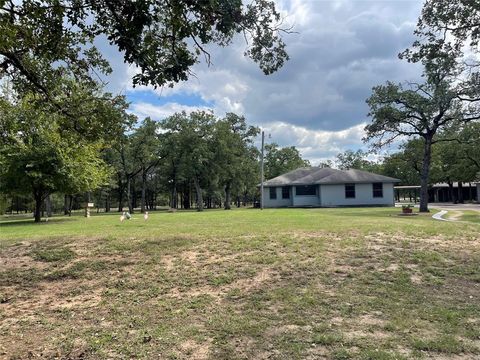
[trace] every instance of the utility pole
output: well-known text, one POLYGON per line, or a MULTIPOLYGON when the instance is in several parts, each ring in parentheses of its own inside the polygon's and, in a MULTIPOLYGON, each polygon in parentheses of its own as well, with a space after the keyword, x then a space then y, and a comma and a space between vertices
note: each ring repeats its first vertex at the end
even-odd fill
POLYGON ((260 186, 261 190, 260 195, 260 207, 262 211, 264 207, 263 199, 264 181, 264 131, 262 131, 261 153, 261 173, 260 186))

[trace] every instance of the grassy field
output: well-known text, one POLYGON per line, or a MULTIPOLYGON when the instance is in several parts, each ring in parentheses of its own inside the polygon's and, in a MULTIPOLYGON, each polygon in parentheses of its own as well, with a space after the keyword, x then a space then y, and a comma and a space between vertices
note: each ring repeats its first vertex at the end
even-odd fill
POLYGON ((480 224, 480 212, 476 211, 463 211, 460 220, 462 221, 466 221, 475 223, 480 224))
POLYGON ((56 218, 36 226, 29 219, 0 221, 0 358, 123 359, 407 359, 480 359, 480 228, 479 224, 434 221, 428 216, 398 217, 399 209, 370 208, 366 209, 301 209, 210 211, 203 212, 153 213, 147 223, 138 215, 128 222, 120 223, 118 214, 91 217, 56 218))
POLYGON ((471 210, 458 210, 454 209, 456 210, 449 210, 447 214, 443 217, 449 220, 479 224, 480 224, 480 213, 479 211, 471 210))

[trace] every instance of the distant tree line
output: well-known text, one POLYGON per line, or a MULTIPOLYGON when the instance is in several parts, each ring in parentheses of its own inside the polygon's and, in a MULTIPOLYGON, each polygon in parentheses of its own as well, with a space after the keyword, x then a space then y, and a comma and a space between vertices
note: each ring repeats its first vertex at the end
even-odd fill
MULTIPOLYGON (((450 199, 456 202, 462 202, 462 185, 480 182, 480 123, 471 123, 460 129, 452 129, 437 136, 450 141, 439 141, 432 145, 431 154, 430 172, 428 182, 428 188, 435 184, 442 183, 449 184, 450 199), (458 189, 454 191, 454 183, 458 183, 458 189)), ((397 150, 391 154, 382 156, 375 160, 369 160, 371 152, 360 150, 355 151, 349 150, 338 154, 334 160, 327 163, 327 166, 342 169, 358 169, 396 178, 400 180, 399 185, 421 185, 422 167, 424 155, 423 140, 418 138, 413 138, 401 144, 397 150)))
MULTIPOLYGON (((114 97, 108 94, 99 95, 100 88, 75 87, 69 82, 72 89, 67 105, 77 97, 82 100, 82 106, 67 113, 37 98, 35 94, 18 96, 9 88, 4 88, 0 100, 0 136, 2 140, 0 151, 0 191, 2 195, 0 210, 13 212, 34 211, 35 221, 60 210, 66 215, 92 201, 99 211, 146 211, 155 209, 159 206, 187 209, 219 208, 230 209, 233 204, 238 207, 259 201, 260 165, 260 150, 254 145, 260 129, 248 125, 244 117, 230 112, 220 119, 209 111, 180 112, 158 122, 147 118, 141 121, 127 112, 128 105, 123 97, 114 97)), ((265 172, 267 179, 308 164, 295 147, 282 148, 273 143, 265 146, 265 172)), ((61 97, 55 103, 61 105, 61 97)))
POLYGON ((136 120, 126 113, 127 103, 123 97, 104 93, 101 78, 113 71, 94 42, 103 37, 120 52, 124 63, 136 66, 139 70, 132 80, 133 85, 171 86, 190 77, 192 66, 204 58, 209 65, 211 45, 222 47, 230 45, 237 33, 246 39, 245 55, 254 61, 266 75, 276 72, 289 58, 281 35, 290 31, 282 27, 281 15, 271 0, 198 2, 142 1, 43 0, 39 1, 0 1, 0 84, 9 88, 3 89, 0 104, 0 213, 8 207, 35 209, 35 220, 40 221, 42 203, 47 203, 47 211, 57 204, 59 194, 63 194, 64 209, 67 213, 84 201, 104 202, 107 210, 116 200, 120 209, 136 207, 139 191, 141 209, 149 207, 168 193, 174 206, 178 206, 177 196, 182 196, 181 204, 186 205, 193 184, 199 209, 205 201, 200 197, 205 195, 207 206, 212 206, 218 199, 218 189, 225 186, 227 196, 251 196, 252 175, 245 180, 246 173, 221 162, 213 150, 233 146, 241 139, 239 152, 231 151, 226 158, 240 163, 239 168, 246 169, 253 156, 251 147, 252 129, 235 123, 227 132, 227 125, 213 125, 213 118, 200 113, 196 119, 183 114, 164 123, 168 138, 151 136, 151 131, 163 131, 147 120, 136 130, 136 120), (184 141, 194 153, 171 153, 164 144, 168 143, 177 146, 184 141), (207 138, 212 130, 217 138, 207 138), (161 170, 170 171, 168 176, 161 170))
MULTIPOLYGON (((259 166, 258 150, 252 145, 258 129, 247 125, 245 119, 235 113, 219 119, 209 112, 178 113, 158 124, 146 118, 142 123, 127 112, 126 98, 106 93, 97 80, 99 75, 111 72, 110 66, 93 44, 97 36, 104 36, 123 53, 125 63, 136 65, 140 71, 132 80, 135 85, 169 86, 188 78, 192 67, 202 55, 209 64, 208 44, 229 45, 236 33, 242 33, 249 42, 245 54, 255 61, 266 75, 280 68, 288 58, 282 38, 281 17, 271 0, 244 1, 184 2, 179 4, 158 0, 153 7, 146 1, 98 2, 92 1, 46 0, 42 1, 3 2, 0 8, 0 83, 3 87, 0 98, 0 211, 23 208, 34 211, 36 221, 40 220, 42 208, 48 213, 61 195, 66 214, 84 201, 94 201, 107 211, 113 207, 146 210, 163 203, 175 208, 230 206, 255 200, 259 166)), ((380 164, 358 158, 361 153, 345 153, 338 159, 340 168, 356 167, 397 176, 406 183, 420 183, 420 211, 428 211, 428 186, 436 181, 463 182, 478 179, 480 100, 480 63, 478 59, 480 32, 480 11, 475 2, 464 0, 426 0, 415 32, 419 39, 399 57, 423 65, 423 78, 419 83, 387 83, 374 88, 368 101, 372 121, 366 127, 365 141, 376 150, 393 143, 402 142, 400 151, 388 157, 380 164)), ((265 160, 267 178, 300 166, 308 165, 295 148, 280 149, 272 143, 267 149, 265 160)), ((321 166, 332 166, 327 160, 321 166)))

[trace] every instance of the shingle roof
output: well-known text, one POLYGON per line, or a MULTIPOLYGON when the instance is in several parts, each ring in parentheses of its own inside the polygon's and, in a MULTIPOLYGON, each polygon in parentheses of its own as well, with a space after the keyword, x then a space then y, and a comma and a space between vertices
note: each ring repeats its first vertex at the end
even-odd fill
POLYGON ((389 182, 388 183, 400 182, 400 180, 393 178, 368 172, 364 171, 351 169, 349 170, 340 170, 328 168, 312 167, 310 168, 300 168, 264 182, 264 186, 304 185, 317 184, 330 184, 353 183, 389 182))

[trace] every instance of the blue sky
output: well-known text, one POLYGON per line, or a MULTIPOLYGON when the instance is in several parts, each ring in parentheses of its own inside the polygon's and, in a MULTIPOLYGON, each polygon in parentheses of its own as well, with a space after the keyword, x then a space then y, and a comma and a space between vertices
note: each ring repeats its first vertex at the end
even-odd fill
POLYGON ((178 111, 191 111, 197 109, 212 109, 219 117, 230 111, 245 115, 249 123, 262 127, 271 136, 268 141, 276 142, 282 146, 297 146, 303 155, 314 164, 326 159, 331 159, 338 153, 350 149, 367 148, 362 142, 364 125, 369 121, 367 116, 368 108, 365 101, 371 93, 371 88, 388 80, 397 82, 418 80, 420 73, 419 67, 398 59, 398 53, 410 46, 414 39, 413 32, 423 3, 419 0, 277 0, 277 8, 281 10, 287 25, 293 25, 296 33, 283 36, 291 59, 281 70, 270 76, 265 76, 252 61, 243 56, 246 46, 244 39, 239 36, 229 48, 208 47, 213 63, 210 67, 203 63, 196 65, 193 70, 196 76, 171 88, 155 89, 147 87, 133 88, 130 81, 136 70, 123 64, 121 57, 114 49, 103 46, 114 70, 109 79, 109 88, 114 92, 126 94, 131 104, 130 111, 141 119, 147 115, 158 121, 178 111))
POLYGON ((154 92, 150 90, 143 90, 137 91, 127 90, 126 93, 129 102, 136 103, 145 102, 159 107, 164 106, 169 103, 176 103, 185 105, 191 107, 200 106, 209 107, 213 107, 215 103, 206 101, 196 94, 190 94, 176 93, 166 96, 154 92))

